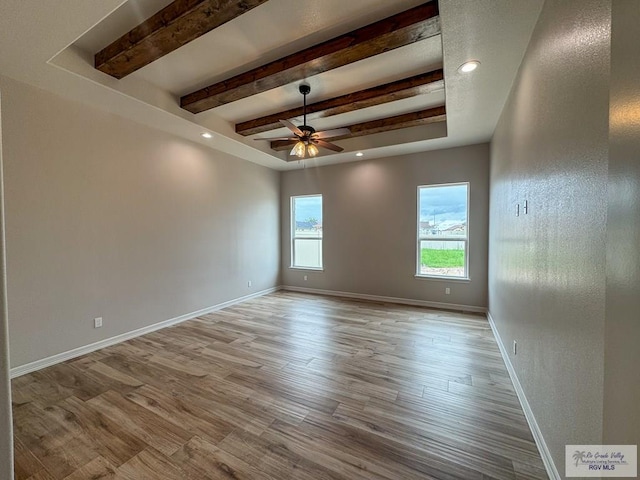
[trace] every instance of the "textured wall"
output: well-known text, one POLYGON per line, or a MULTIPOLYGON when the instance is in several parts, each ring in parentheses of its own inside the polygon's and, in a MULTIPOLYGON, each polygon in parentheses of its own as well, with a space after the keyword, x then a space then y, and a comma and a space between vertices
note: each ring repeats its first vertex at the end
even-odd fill
POLYGON ((23 364, 278 285, 279 281, 279 173, 226 155, 106 113, 74 103, 14 81, 3 79, 4 152, 8 277, 9 323, 12 367, 23 364), (93 329, 93 317, 103 316, 104 328, 93 329))
POLYGON ((611 444, 640 444, 640 218, 640 65, 637 61, 640 57, 640 3, 636 0, 616 0, 612 4, 610 139, 607 227, 607 273, 605 339, 604 442, 611 444))
POLYGON ((488 144, 402 156, 292 171, 282 173, 282 276, 284 285, 486 307, 488 203, 488 144), (416 245, 417 185, 470 181, 470 241, 469 266, 470 282, 451 281, 415 278, 416 264, 416 245), (290 269, 290 196, 323 193, 324 272, 319 272, 290 269), (445 295, 445 287, 451 288, 451 295, 445 295), (303 280, 303 275, 308 275, 308 281, 303 280))
POLYGON ((489 308, 504 342, 509 350, 513 340, 518 340, 518 354, 511 359, 557 466, 563 470, 565 444, 599 444, 602 438, 605 281, 605 240, 608 139, 610 4, 601 0, 547 0, 545 4, 492 142, 489 278, 489 308), (525 200, 529 202, 529 214, 515 217, 515 206, 525 200))

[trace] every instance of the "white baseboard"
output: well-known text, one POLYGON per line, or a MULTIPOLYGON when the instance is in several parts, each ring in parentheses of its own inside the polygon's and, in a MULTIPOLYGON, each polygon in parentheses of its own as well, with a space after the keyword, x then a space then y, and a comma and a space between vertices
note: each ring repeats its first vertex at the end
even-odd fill
POLYGON ((487 310, 487 317, 510 377, 535 441, 548 475, 551 480, 561 480, 561 477, 556 467, 548 447, 528 401, 521 385, 509 356, 508 351, 503 343, 491 313, 487 310))
POLYGON ((470 312, 486 313, 486 309, 482 307, 448 303, 419 300, 395 297, 382 296, 338 291, 309 288, 305 287, 289 286, 284 285, 281 289, 289 291, 348 298, 372 301, 426 307, 447 310, 470 312))
POLYGON ((10 372, 11 378, 15 378, 86 354, 130 339, 180 323, 248 300, 257 297, 272 293, 282 288, 278 286, 233 299, 210 307, 209 307, 144 327, 96 342, 48 357, 26 364, 12 368, 10 372))

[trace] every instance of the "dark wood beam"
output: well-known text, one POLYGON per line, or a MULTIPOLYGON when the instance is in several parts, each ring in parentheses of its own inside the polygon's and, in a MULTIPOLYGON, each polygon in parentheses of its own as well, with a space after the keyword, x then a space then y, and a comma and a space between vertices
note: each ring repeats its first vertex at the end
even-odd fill
MULTIPOLYGON (((327 141, 332 142, 344 139, 368 135, 417 126, 444 121, 446 120, 446 111, 444 106, 419 111, 357 124, 345 127, 352 132, 348 135, 326 138, 327 141)), ((272 150, 281 151, 286 150, 291 148, 295 142, 285 141, 272 141, 271 146, 272 150)))
POLYGON ((434 0, 417 7, 277 60, 181 97, 181 107, 193 113, 197 113, 309 77, 385 52, 440 34, 438 3, 434 0))
MULTIPOLYGON (((328 117, 407 98, 414 96, 428 93, 444 88, 443 69, 433 71, 383 85, 307 105, 307 120, 328 117)), ((280 119, 289 120, 303 115, 303 108, 299 107, 237 124, 235 128, 237 133, 247 136, 281 128, 280 119)))
POLYGON ((176 0, 96 54, 94 60, 95 68, 116 78, 120 79, 141 68, 227 22, 263 3, 268 0, 176 0))

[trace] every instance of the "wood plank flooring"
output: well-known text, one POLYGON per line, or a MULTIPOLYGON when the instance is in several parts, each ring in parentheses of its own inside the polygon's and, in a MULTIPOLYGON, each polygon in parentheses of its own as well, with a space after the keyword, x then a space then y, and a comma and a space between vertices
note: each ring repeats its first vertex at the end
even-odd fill
POLYGON ((323 480, 335 479, 540 480, 547 476, 489 326, 484 317, 402 306, 364 302, 279 291, 13 380, 13 400, 15 431, 15 471, 17 480, 146 479, 206 479, 323 480))

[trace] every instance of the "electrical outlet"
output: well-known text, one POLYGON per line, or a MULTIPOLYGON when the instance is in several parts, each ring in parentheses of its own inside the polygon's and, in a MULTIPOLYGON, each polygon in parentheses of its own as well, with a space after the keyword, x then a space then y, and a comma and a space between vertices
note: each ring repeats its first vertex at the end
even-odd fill
POLYGON ((97 317, 95 318, 94 319, 94 328, 101 328, 103 325, 103 318, 101 317, 97 317))
POLYGON ((304 279, 303 277, 304 281, 306 281, 308 280, 308 276, 306 275, 304 275, 304 279))
POLYGON ((450 288, 448 287, 445 288, 445 293, 446 295, 450 295, 451 291, 450 293, 450 288))
POLYGON ((517 342, 515 339, 513 342, 513 355, 517 355, 517 342))
POLYGON ((248 282, 248 287, 252 287, 252 282, 250 279, 248 282))

